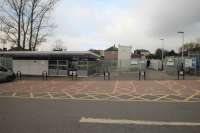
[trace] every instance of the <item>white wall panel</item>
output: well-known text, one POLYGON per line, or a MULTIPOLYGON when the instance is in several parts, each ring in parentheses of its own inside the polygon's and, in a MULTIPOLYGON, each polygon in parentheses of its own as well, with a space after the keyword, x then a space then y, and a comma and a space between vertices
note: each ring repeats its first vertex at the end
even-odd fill
POLYGON ((13 60, 13 68, 14 72, 21 71, 22 74, 27 75, 41 75, 43 71, 47 71, 48 73, 48 60, 13 60))

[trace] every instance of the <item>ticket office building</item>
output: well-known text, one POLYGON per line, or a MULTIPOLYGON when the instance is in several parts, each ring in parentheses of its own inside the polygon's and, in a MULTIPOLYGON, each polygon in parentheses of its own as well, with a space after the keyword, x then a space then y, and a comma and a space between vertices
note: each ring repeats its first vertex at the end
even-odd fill
POLYGON ((22 51, 24 52, 16 51, 12 51, 10 52, 0 52, 0 57, 3 58, 12 58, 11 69, 12 67, 13 71, 17 73, 19 71, 24 75, 40 75, 45 71, 47 72, 49 76, 69 76, 71 70, 76 70, 79 77, 86 77, 89 75, 96 73, 96 65, 99 58, 99 56, 91 52, 87 51, 82 51, 76 52, 72 51, 62 52, 36 52, 22 51))

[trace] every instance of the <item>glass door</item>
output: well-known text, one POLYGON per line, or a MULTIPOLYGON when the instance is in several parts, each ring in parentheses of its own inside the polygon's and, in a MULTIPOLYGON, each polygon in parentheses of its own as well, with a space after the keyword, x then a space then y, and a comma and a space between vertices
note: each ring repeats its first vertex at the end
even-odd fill
POLYGON ((48 74, 51 76, 57 76, 57 60, 49 60, 48 63, 48 74))
POLYGON ((49 60, 49 64, 48 68, 49 68, 48 72, 50 76, 67 76, 68 74, 68 61, 66 60, 49 60))
POLYGON ((58 60, 58 75, 63 76, 69 75, 68 74, 68 61, 66 60, 58 60))

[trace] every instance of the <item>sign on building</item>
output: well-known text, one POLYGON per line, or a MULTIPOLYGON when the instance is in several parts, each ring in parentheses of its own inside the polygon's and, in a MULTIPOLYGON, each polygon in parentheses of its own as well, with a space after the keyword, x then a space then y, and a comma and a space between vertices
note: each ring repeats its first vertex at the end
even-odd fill
POLYGON ((194 57, 190 59, 185 59, 185 67, 189 68, 193 68, 196 69, 196 66, 197 62, 195 57, 194 57))
POLYGON ((174 60, 170 58, 169 60, 168 58, 166 65, 169 66, 174 66, 174 60))
POLYGON ((185 67, 190 68, 192 67, 192 59, 185 59, 185 67))

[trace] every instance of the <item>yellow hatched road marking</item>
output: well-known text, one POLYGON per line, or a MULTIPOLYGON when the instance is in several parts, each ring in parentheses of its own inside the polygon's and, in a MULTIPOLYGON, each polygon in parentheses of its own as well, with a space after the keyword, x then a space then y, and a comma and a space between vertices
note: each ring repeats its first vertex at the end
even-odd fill
MULTIPOLYGON (((85 100, 104 101, 130 101, 135 102, 133 101, 156 102, 195 102, 200 102, 200 98, 193 98, 196 96, 200 96, 200 91, 196 91, 195 93, 186 97, 186 95, 176 94, 138 94, 116 93, 117 94, 109 93, 87 93, 71 94, 67 92, 46 92, 47 96, 50 96, 48 97, 44 97, 44 99, 58 99, 58 97, 54 96, 53 93, 61 93, 67 96, 68 97, 59 97, 59 99, 66 99, 81 100, 85 100), (84 96, 79 97, 75 97, 75 95, 80 95, 82 94, 84 96), (129 96, 128 98, 123 98, 123 94, 124 95, 129 96), (102 98, 101 96, 102 94, 102 98), (121 95, 122 97, 120 97, 121 95), (151 97, 148 97, 149 96, 151 97), (171 96, 173 97, 170 97, 171 96), (193 100, 190 100, 191 99, 193 100)), ((12 94, 8 95, 0 95, 0 97, 14 97, 25 98, 23 95, 16 95, 17 92, 12 92, 12 94)), ((35 96, 34 96, 33 92, 28 92, 29 96, 27 98, 40 98, 35 96)))
POLYGON ((108 94, 107 93, 108 98, 106 99, 115 98, 119 100, 121 100, 118 96, 117 98, 117 94, 116 96, 108 94))
POLYGON ((34 98, 33 94, 34 93, 30 92, 30 98, 34 98))
POLYGON ((195 96, 199 94, 200 92, 198 90, 197 92, 190 96, 185 99, 184 101, 188 101, 194 97, 195 96))
POLYGON ((169 96, 169 94, 165 95, 164 95, 160 97, 159 97, 153 101, 158 101, 169 96))
POLYGON ((74 97, 70 94, 66 92, 62 92, 71 98, 74 99, 74 97))
POLYGON ((134 81, 131 81, 131 85, 133 89, 131 92, 131 93, 135 93, 136 91, 136 87, 134 83, 132 82, 134 81))
POLYGON ((12 95, 13 97, 16 96, 16 92, 15 91, 12 95))
POLYGON ((112 93, 115 94, 117 92, 118 82, 120 81, 117 81, 119 80, 115 81, 115 85, 112 93))
POLYGON ((48 96, 52 99, 53 97, 50 92, 47 92, 48 96))

